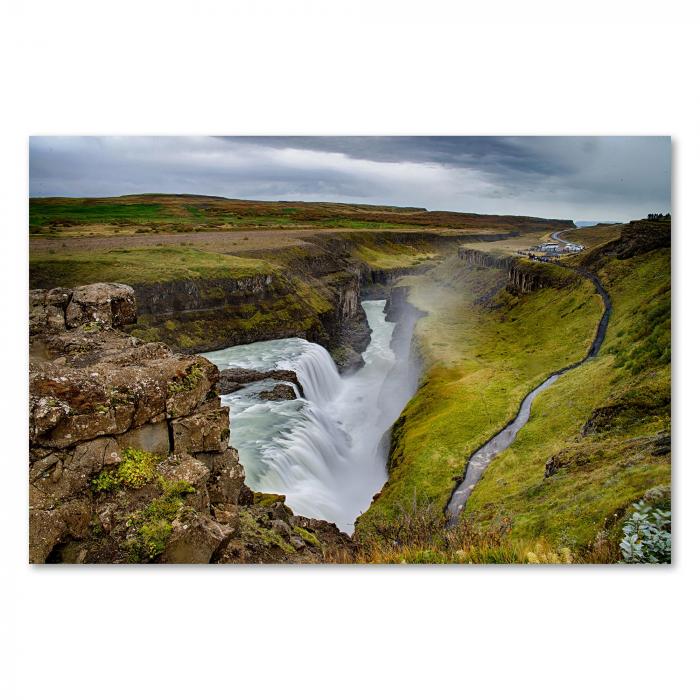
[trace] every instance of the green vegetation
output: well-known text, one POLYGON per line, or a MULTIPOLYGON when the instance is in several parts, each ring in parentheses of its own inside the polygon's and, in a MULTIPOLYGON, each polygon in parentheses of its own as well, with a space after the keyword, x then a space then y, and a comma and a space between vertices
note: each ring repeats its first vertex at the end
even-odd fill
POLYGON ((624 524, 622 529, 625 537, 619 543, 624 563, 671 563, 671 510, 654 509, 644 501, 634 504, 632 514, 624 524))
POLYGON ((293 531, 302 538, 303 541, 308 545, 316 548, 321 549, 321 544, 317 537, 312 533, 305 529, 299 526, 294 526, 293 531))
MULTIPOLYGON (((670 255, 667 247, 625 259, 604 256, 597 272, 611 295, 614 310, 600 356, 565 374, 533 403, 531 418, 509 448, 493 460, 466 505, 463 524, 480 532, 504 531, 502 541, 527 559, 550 560, 570 550, 575 561, 617 562, 623 523, 633 504, 655 490, 670 485, 670 255)), ((588 282, 579 281, 518 296, 503 290, 505 272, 494 268, 473 269, 460 275, 452 260, 428 275, 411 281, 410 302, 430 313, 417 325, 417 338, 426 369, 422 383, 394 429, 389 480, 380 497, 359 520, 358 534, 374 546, 383 547, 382 522, 394 520, 417 493, 423 495, 442 511, 469 455, 511 419, 525 394, 551 372, 585 356, 603 307, 588 282)))
POLYGON ((395 245, 391 246, 374 246, 370 247, 370 245, 359 245, 354 252, 354 256, 365 262, 373 269, 383 269, 406 268, 423 263, 428 262, 435 257, 436 253, 430 253, 415 251, 412 247, 395 245))
POLYGON ((120 202, 118 198, 110 200, 76 199, 30 199, 29 220, 30 226, 41 226, 47 224, 69 225, 83 223, 140 223, 158 220, 168 217, 167 213, 162 205, 157 203, 130 203, 120 202))
POLYGON ((184 500, 188 494, 193 493, 196 489, 187 481, 170 481, 160 477, 158 481, 162 494, 153 500, 142 510, 132 514, 127 521, 127 525, 130 529, 131 533, 124 543, 124 547, 133 563, 152 560, 163 552, 172 531, 172 522, 178 516, 182 517, 183 513, 184 500))
POLYGON ((93 489, 98 492, 107 492, 122 488, 138 489, 152 481, 156 475, 156 466, 161 459, 158 455, 132 448, 125 448, 123 452, 121 462, 114 468, 108 468, 101 471, 93 481, 93 489))
POLYGON ((396 223, 358 219, 344 218, 329 218, 318 222, 323 224, 324 227, 333 228, 364 229, 388 229, 403 228, 404 224, 396 223))
POLYGON ((619 225, 599 225, 568 230, 563 235, 564 239, 583 245, 588 249, 610 241, 618 237, 624 225, 619 225))
POLYGON ((270 274, 274 268, 271 264, 262 260, 202 251, 190 248, 160 247, 92 251, 51 254, 39 252, 32 254, 30 269, 31 286, 48 288, 58 286, 70 287, 97 282, 115 282, 131 284, 199 279, 234 279, 259 274, 270 274))
POLYGON ((203 371, 199 365, 191 365, 183 376, 173 380, 168 383, 168 396, 172 396, 183 392, 190 391, 196 387, 204 376, 203 371))
POLYGON ((107 235, 115 230, 143 231, 176 230, 180 231, 257 228, 312 228, 385 229, 415 227, 437 227, 449 229, 538 230, 572 225, 572 222, 544 220, 530 217, 481 215, 452 212, 429 212, 418 208, 331 203, 249 201, 190 195, 145 194, 108 198, 31 198, 29 204, 29 222, 32 235, 58 235, 88 233, 107 235))
MULTIPOLYGON (((634 363, 621 362, 619 353, 637 355, 637 348, 646 346, 647 340, 638 336, 636 329, 646 309, 669 308, 670 289, 660 295, 659 290, 670 278, 670 257, 666 248, 630 260, 611 260, 600 274, 613 300, 613 314, 600 356, 567 374, 534 401, 531 419, 509 449, 494 460, 467 503, 467 515, 486 525, 507 517, 512 523, 512 537, 526 539, 545 536, 563 545, 584 547, 598 537, 620 538, 620 516, 649 489, 670 484, 670 458, 664 446, 670 429, 670 365, 655 351, 643 354, 648 369, 640 371, 634 363), (553 457, 555 471, 543 479, 546 464, 553 457)), ((656 318, 662 328, 669 318, 656 318)))
POLYGON ((249 546, 253 546, 257 545, 263 548, 277 547, 287 554, 293 554, 295 550, 279 533, 265 525, 269 522, 269 518, 265 515, 259 515, 261 522, 259 522, 254 513, 247 509, 240 509, 239 514, 240 519, 241 539, 245 541, 249 546))
POLYGON ((365 529, 361 547, 356 560, 362 563, 443 564, 566 564, 586 561, 576 558, 568 548, 555 549, 540 541, 523 544, 511 541, 507 536, 507 528, 502 525, 487 529, 478 527, 465 520, 452 528, 446 528, 444 512, 434 503, 424 496, 401 503, 391 516, 381 515, 373 519, 371 532, 365 529))
POLYGON ((263 507, 269 507, 277 503, 285 503, 285 496, 277 494, 260 492, 254 492, 253 497, 253 504, 263 507))
POLYGON ((422 381, 416 394, 406 407, 393 432, 389 480, 380 497, 360 519, 358 531, 362 533, 375 517, 391 517, 418 493, 444 508, 469 455, 514 416, 524 395, 552 372, 583 357, 594 335, 601 306, 599 299, 592 294, 592 285, 569 271, 556 270, 569 278, 569 285, 563 294, 560 289, 546 288, 520 298, 504 290, 506 271, 490 267, 476 272, 468 269, 463 261, 453 258, 429 273, 406 281, 410 288, 409 301, 429 314, 417 322, 415 337, 425 368, 422 381), (492 298, 487 306, 477 302, 488 295, 492 298))

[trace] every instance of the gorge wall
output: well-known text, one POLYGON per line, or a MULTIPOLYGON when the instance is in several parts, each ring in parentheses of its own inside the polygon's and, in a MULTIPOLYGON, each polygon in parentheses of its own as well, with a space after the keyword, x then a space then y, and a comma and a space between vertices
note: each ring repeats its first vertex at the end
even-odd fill
POLYGON ((520 257, 490 253, 463 247, 458 250, 458 257, 470 266, 484 268, 488 267, 506 270, 508 274, 507 288, 510 292, 522 294, 549 287, 560 288, 576 281, 576 275, 570 270, 557 266, 545 264, 520 257))
POLYGON ((296 336, 321 344, 338 354, 339 364, 347 366, 358 361, 354 354, 363 350, 369 335, 365 317, 359 302, 360 286, 358 275, 340 271, 314 278, 297 278, 293 274, 276 272, 236 279, 211 279, 181 280, 133 285, 140 314, 138 323, 129 328, 130 332, 145 341, 160 341, 180 352, 204 352, 257 341, 296 336))
POLYGON ((315 234, 304 239, 301 244, 273 250, 248 251, 247 256, 270 262, 270 272, 233 279, 207 278, 133 284, 139 311, 139 322, 128 330, 145 341, 161 341, 180 352, 205 352, 239 344, 296 336, 318 343, 327 348, 342 371, 362 366, 361 354, 369 342, 369 329, 360 302, 361 298, 385 298, 391 285, 402 275, 422 273, 431 266, 428 257, 445 255, 467 240, 496 240, 518 236, 517 232, 443 236, 437 233, 376 231, 371 237, 359 232, 315 234), (373 255, 384 255, 393 262, 386 267, 372 263, 373 255), (412 264, 399 264, 406 257, 412 264))

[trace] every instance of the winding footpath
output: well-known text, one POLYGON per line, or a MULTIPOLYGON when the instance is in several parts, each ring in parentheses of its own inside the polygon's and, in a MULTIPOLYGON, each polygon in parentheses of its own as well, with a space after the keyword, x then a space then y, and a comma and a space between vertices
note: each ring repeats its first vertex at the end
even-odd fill
MULTIPOLYGON (((597 355, 604 340, 612 308, 610 297, 597 276, 591 272, 580 268, 570 268, 593 283, 604 304, 604 311, 598 325, 595 337, 587 353, 583 359, 553 373, 526 395, 521 403, 516 417, 488 441, 476 450, 468 460, 464 478, 456 487, 446 508, 447 522, 448 527, 454 527, 459 521, 460 515, 475 486, 492 460, 511 445, 520 430, 529 420, 532 404, 536 396, 553 384, 559 377, 589 360, 597 355)), ((552 233, 550 238, 565 244, 569 242, 559 237, 564 231, 552 233)))

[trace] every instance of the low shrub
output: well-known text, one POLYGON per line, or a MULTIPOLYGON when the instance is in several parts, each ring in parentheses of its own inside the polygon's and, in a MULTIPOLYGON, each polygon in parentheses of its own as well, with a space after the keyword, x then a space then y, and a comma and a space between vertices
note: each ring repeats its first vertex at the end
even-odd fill
POLYGON ((653 508, 643 500, 633 505, 633 513, 623 525, 624 536, 619 545, 622 555, 622 562, 631 564, 646 563, 671 563, 671 512, 653 508))

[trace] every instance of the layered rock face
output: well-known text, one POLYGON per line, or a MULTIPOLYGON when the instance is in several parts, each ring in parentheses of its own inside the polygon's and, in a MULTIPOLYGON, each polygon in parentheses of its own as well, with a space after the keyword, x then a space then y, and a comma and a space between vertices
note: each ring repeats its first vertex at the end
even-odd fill
POLYGON ((129 330, 143 339, 164 341, 170 347, 183 352, 204 352, 242 344, 288 337, 301 337, 324 346, 332 353, 341 371, 355 368, 362 365, 360 354, 367 346, 370 334, 365 315, 360 303, 360 271, 344 269, 346 262, 324 251, 312 256, 303 249, 294 251, 296 256, 287 263, 288 271, 235 279, 207 279, 183 280, 135 285, 135 294, 140 314, 140 323, 129 330))
POLYGON ((575 280, 575 275, 560 268, 554 268, 550 265, 544 264, 514 256, 494 254, 467 248, 459 248, 458 257, 468 265, 475 267, 489 267, 502 269, 508 272, 507 289, 515 294, 526 294, 543 288, 554 287, 563 287, 575 280))
POLYGON ((234 449, 228 446, 229 416, 218 395, 219 370, 203 357, 174 354, 162 343, 145 343, 117 329, 136 320, 134 290, 122 284, 97 284, 73 289, 33 290, 30 294, 30 344, 29 503, 30 511, 29 556, 31 562, 163 562, 174 563, 296 561, 321 561, 331 548, 351 550, 350 540, 331 524, 295 517, 280 498, 253 494, 244 484, 244 470, 234 449))

